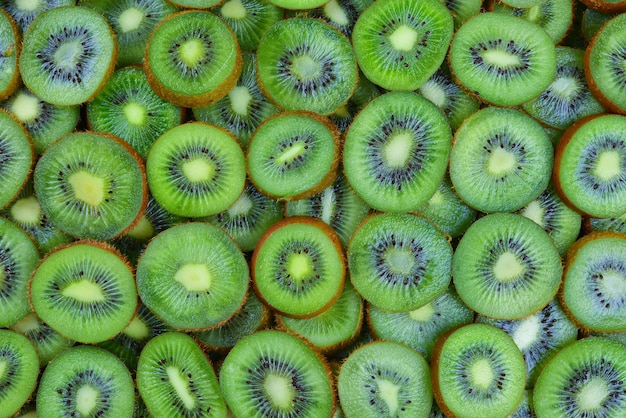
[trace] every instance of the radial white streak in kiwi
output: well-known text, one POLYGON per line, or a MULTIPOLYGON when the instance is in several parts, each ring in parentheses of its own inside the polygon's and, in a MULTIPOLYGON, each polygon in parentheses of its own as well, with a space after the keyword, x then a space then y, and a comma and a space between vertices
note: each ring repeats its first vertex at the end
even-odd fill
POLYGON ((240 216, 244 216, 248 215, 255 205, 250 197, 247 193, 242 193, 242 195, 229 207, 227 211, 229 216, 233 218, 240 216))
POLYGON ((409 317, 413 320, 419 322, 426 322, 430 320, 435 313, 434 307, 432 303, 429 303, 424 306, 418 309, 409 312, 409 317))
POLYGON ((123 333, 136 340, 140 340, 147 339, 150 335, 150 331, 146 324, 137 316, 132 319, 132 320, 128 326, 123 330, 123 333))
POLYGON ((204 158, 196 158, 186 162, 182 166, 183 172, 185 176, 190 182, 194 183, 205 182, 211 179, 215 173, 215 166, 204 158))
POLYGON ((524 267, 513 253, 509 251, 506 251, 499 256, 493 268, 494 274, 497 280, 505 282, 515 279, 521 275, 524 271, 524 267))
POLYGON ((279 409, 288 410, 294 405, 292 403, 295 397, 296 393, 289 380, 285 377, 270 373, 264 378, 263 387, 271 402, 274 405, 279 409))
POLYGON ((64 288, 61 292, 63 296, 75 299, 76 301, 88 303, 97 302, 103 302, 107 300, 102 290, 98 285, 87 279, 83 279, 72 283, 71 283, 64 288))
POLYGON ((122 32, 125 33, 137 30, 141 25, 144 18, 144 15, 142 11, 134 7, 130 7, 121 13, 118 18, 118 24, 122 32))
POLYGON ((167 375, 171 384, 179 398, 183 403, 188 410, 192 410, 195 406, 196 402, 189 392, 189 382, 183 376, 178 368, 174 366, 167 366, 166 371, 167 375))
POLYGON ((92 412, 97 406, 98 399, 99 393, 97 389, 91 386, 84 386, 79 388, 76 394, 76 410, 83 416, 89 416, 92 412))
POLYGON ((177 270, 173 279, 180 283, 189 291, 203 292, 207 291, 211 288, 212 276, 208 268, 205 264, 186 264, 177 270))
POLYGON ((583 385, 576 396, 577 405, 581 411, 592 412, 597 411, 601 408, 609 394, 609 390, 603 378, 593 378, 583 385))
POLYGON ((538 316, 537 315, 533 315, 520 321, 512 335, 513 340, 521 351, 525 350, 530 347, 539 340, 542 325, 538 316))
POLYGON ((601 288, 602 292, 613 298, 626 298, 626 277, 618 271, 614 270, 608 270, 602 273, 602 278, 598 282, 598 286, 601 288))
POLYGON ((385 160, 389 167, 396 168, 405 167, 409 160, 411 155, 411 151, 413 143, 413 139, 411 135, 407 133, 400 133, 392 136, 384 146, 384 150, 385 160))
POLYGON ((493 150, 488 159, 488 170, 495 176, 501 176, 513 170, 516 163, 516 159, 513 153, 510 152, 500 147, 493 149, 493 150))
POLYGON ((313 80, 319 76, 321 71, 320 63, 315 60, 307 55, 301 55, 293 58, 291 69, 297 78, 303 81, 313 80))
POLYGON ((147 240, 155 235, 155 230, 153 226, 146 216, 142 216, 136 226, 130 230, 127 234, 129 236, 139 240, 147 240))
POLYGON ((105 190, 104 189, 104 180, 85 171, 77 171, 69 176, 69 182, 76 198, 92 206, 98 206, 104 199, 105 190))
POLYGON ((543 227, 545 218, 545 210, 542 206, 540 200, 533 200, 525 207, 521 213, 523 216, 532 220, 539 225, 543 227))
POLYGON ((494 380, 494 372, 491 365, 487 359, 479 359, 471 365, 469 371, 471 382, 478 387, 486 390, 490 387, 494 380))
POLYGON ((324 222, 330 225, 333 219, 335 213, 336 199, 333 187, 329 187, 323 191, 320 200, 321 212, 319 216, 324 222))
POLYGON ((22 91, 17 94, 10 107, 10 111, 14 114, 17 119, 24 123, 32 123, 41 113, 41 106, 38 98, 22 91))
POLYGON ((41 207, 38 200, 35 196, 31 196, 17 200, 13 205, 12 204, 10 211, 12 218, 16 220, 18 223, 31 225, 40 223, 41 219, 41 207))
POLYGON ((407 249, 394 248, 390 248, 385 255, 385 260, 387 265, 392 272, 396 274, 405 275, 410 275, 414 268, 416 263, 415 257, 411 251, 407 249))
POLYGON ((483 59, 488 63, 494 66, 502 68, 509 67, 517 66, 521 64, 520 58, 513 54, 497 49, 489 49, 483 53, 483 59))
POLYGON ((419 89, 420 94, 430 101, 438 107, 443 107, 446 103, 446 98, 447 98, 445 90, 436 82, 431 80, 427 80, 419 89))
POLYGON ((142 126, 145 124, 147 112, 146 108, 141 104, 134 102, 128 102, 123 108, 124 115, 130 124, 137 126, 142 126))
POLYGON ((182 43, 179 49, 179 55, 182 61, 189 67, 196 67, 199 62, 205 57, 207 51, 205 46, 201 40, 193 38, 182 43))
POLYGON ((398 410, 399 404, 398 396, 400 388, 400 386, 388 380, 384 379, 381 379, 376 381, 378 388, 380 392, 380 398, 384 401, 387 406, 389 410, 389 415, 394 416, 398 410))
POLYGON ((389 40, 391 44, 396 50, 401 51, 411 51, 415 46, 417 42, 418 38, 418 33, 413 29, 403 24, 394 30, 393 33, 389 36, 389 40))
POLYGON ((18 10, 26 12, 32 11, 36 11, 40 6, 41 8, 41 2, 38 0, 15 0, 15 6, 16 6, 18 10))
POLYGON ((291 278, 297 281, 301 281, 304 278, 308 277, 314 270, 312 262, 310 258, 307 254, 295 253, 290 255, 286 263, 287 267, 287 272, 291 278))
POLYGON ((232 110, 237 114, 243 116, 247 116, 249 107, 253 99, 253 98, 247 86, 236 86, 230 91, 228 95, 230 100, 232 110))
POLYGON ((243 19, 247 16, 247 11, 240 0, 232 0, 224 3, 220 11, 222 15, 227 18, 236 20, 243 19))
POLYGON ((331 0, 324 5, 324 12, 327 17, 333 22, 339 25, 343 26, 347 26, 350 22, 348 17, 346 13, 341 6, 336 0, 331 0))
POLYGON ((620 175, 622 170, 621 169, 620 154, 616 151, 607 150, 600 153, 596 165, 594 172, 594 175, 599 178, 606 181, 610 180, 620 175))

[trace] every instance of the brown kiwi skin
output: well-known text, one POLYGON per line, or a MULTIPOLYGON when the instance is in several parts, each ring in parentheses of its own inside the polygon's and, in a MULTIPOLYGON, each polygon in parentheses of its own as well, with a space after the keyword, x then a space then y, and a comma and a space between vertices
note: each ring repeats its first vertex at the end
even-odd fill
POLYGON ((13 18, 5 11, 0 9, 0 13, 2 13, 8 21, 11 27, 11 30, 14 36, 16 42, 13 46, 15 54, 16 62, 16 69, 10 82, 7 87, 4 91, 0 92, 0 102, 6 99, 12 95, 22 83, 19 68, 19 60, 21 52, 22 40, 21 31, 18 27, 13 18))
POLYGON ((250 266, 253 288, 260 301, 272 310, 282 315, 298 319, 305 319, 313 317, 322 313, 332 306, 341 294, 345 282, 346 272, 346 257, 340 239, 337 234, 328 224, 317 218, 306 216, 293 216, 284 218, 271 226, 261 237, 252 255, 250 266), (255 275, 256 274, 255 267, 259 251, 266 239, 270 237, 276 230, 282 227, 294 223, 309 225, 314 226, 322 230, 329 238, 340 256, 343 267, 340 282, 339 290, 326 305, 316 311, 309 314, 300 316, 287 313, 278 310, 271 306, 262 296, 256 284, 255 275))
POLYGON ((273 115, 268 118, 259 125, 251 137, 248 146, 246 153, 246 169, 250 180, 259 191, 272 199, 284 202, 303 199, 310 197, 321 192, 328 187, 332 185, 337 176, 342 147, 341 137, 341 133, 337 127, 328 117, 320 115, 314 112, 298 110, 294 111, 281 112, 273 115), (313 188, 294 195, 283 197, 273 195, 255 184, 250 174, 249 163, 249 155, 250 145, 256 137, 256 133, 267 123, 272 120, 282 116, 290 116, 288 115, 304 116, 315 120, 327 127, 333 136, 334 144, 334 158, 329 171, 313 188))
POLYGON ((608 1, 598 0, 580 0, 582 4, 589 8, 604 14, 610 14, 621 13, 626 11, 626 1, 623 0, 619 2, 613 3, 608 1))
POLYGON ((207 13, 213 15, 209 12, 195 9, 188 9, 183 11, 172 14, 163 19, 153 30, 147 42, 143 62, 143 67, 149 84, 156 94, 165 100, 169 101, 179 106, 188 108, 201 107, 205 107, 221 99, 233 89, 240 77, 243 67, 243 56, 235 35, 231 28, 227 26, 234 40, 235 46, 236 59, 234 68, 230 75, 215 90, 198 95, 190 96, 170 91, 157 80, 153 73, 149 64, 148 52, 155 33, 161 26, 170 20, 184 14, 195 13, 207 13))
POLYGON ((451 329, 445 332, 436 340, 431 356, 430 364, 431 376, 431 383, 435 402, 439 407, 446 417, 456 418, 457 417, 447 406, 444 401, 442 396, 438 378, 437 377, 439 373, 439 366, 440 354, 444 344, 450 335, 462 326, 460 326, 451 329))
POLYGON ((32 175, 33 169, 37 161, 36 154, 33 142, 28 130, 24 127, 23 123, 18 120, 13 114, 3 109, 0 109, 0 112, 5 114, 9 116, 22 130, 24 134, 28 140, 30 147, 31 160, 31 164, 27 174, 22 184, 19 189, 4 205, 0 205, 0 209, 4 209, 14 201, 15 201, 25 186, 32 175))

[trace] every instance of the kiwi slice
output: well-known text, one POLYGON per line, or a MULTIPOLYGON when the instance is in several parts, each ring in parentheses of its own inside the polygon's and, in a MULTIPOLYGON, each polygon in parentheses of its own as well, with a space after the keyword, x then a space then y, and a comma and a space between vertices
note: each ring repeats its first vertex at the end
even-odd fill
POLYGON ((345 136, 343 152, 343 165, 346 178, 353 189, 370 207, 380 211, 399 212, 410 211, 423 204, 434 194, 445 173, 448 162, 451 138, 450 128, 444 116, 436 106, 418 94, 411 92, 389 92, 374 99, 360 111, 353 121, 345 136))
POLYGON ((292 200, 306 198, 330 186, 336 177, 340 151, 339 132, 329 119, 309 111, 292 111, 277 114, 266 120, 254 133, 247 150, 247 170, 251 181, 259 191, 275 199, 282 200, 292 200))
POLYGON ((244 154, 234 136, 221 128, 201 122, 191 122, 172 128, 161 135, 153 145, 147 159, 147 178, 152 195, 160 205, 173 214, 181 216, 198 217, 214 215, 227 209, 234 203, 243 191, 246 177, 244 154))
POLYGON ((523 397, 521 402, 516 409, 508 418, 536 418, 534 411, 532 400, 532 390, 526 390, 523 397))
POLYGON ((606 22, 615 16, 615 14, 605 14, 589 8, 583 10, 580 24, 582 33, 584 39, 587 43, 591 42, 595 35, 606 22))
POLYGON ((227 417, 227 407, 221 394, 219 384, 213 367, 209 360, 190 336, 180 333, 172 332, 160 335, 151 339, 142 350, 139 359, 136 382, 139 392, 148 410, 153 416, 206 417, 227 417))
POLYGON ((626 234, 626 212, 622 215, 617 217, 609 218, 586 218, 586 226, 588 230, 593 231, 611 231, 620 232, 626 234))
POLYGON ((482 315, 497 319, 518 319, 532 314, 544 308, 555 295, 561 283, 562 267, 559 253, 549 236, 539 225, 529 219, 517 214, 499 213, 482 217, 471 225, 458 243, 454 256, 453 281, 460 297, 470 308, 482 315))
POLYGON ((606 114, 601 114, 580 119, 564 132, 556 148, 553 173, 553 183, 558 194, 569 207, 581 213, 600 218, 620 216, 626 212, 626 153, 626 116, 606 114))
POLYGON ((429 78, 443 62, 453 33, 453 19, 447 8, 438 0, 426 0, 418 2, 407 0, 386 0, 374 2, 362 12, 355 23, 352 38, 354 49, 360 68, 369 80, 387 90, 415 90, 429 78))
POLYGON ((537 380, 533 393, 534 408, 538 417, 562 416, 617 417, 626 415, 626 364, 623 360, 626 356, 626 347, 609 339, 597 337, 590 337, 578 341, 561 350, 545 367, 537 380))
POLYGON ((420 308, 444 293, 450 284, 452 269, 452 248, 445 236, 429 221, 423 217, 411 214, 386 214, 374 214, 363 221, 352 236, 347 251, 350 278, 354 286, 364 299, 381 309, 393 312, 404 312, 420 308))
POLYGON ((332 113, 329 117, 342 133, 345 133, 351 124, 356 114, 373 99, 381 94, 381 92, 379 88, 359 72, 359 79, 356 87, 352 95, 345 104, 341 105, 336 111, 332 113))
POLYGON ((35 157, 32 142, 24 127, 10 114, 4 110, 0 110, 0 180, 0 208, 4 207, 14 199, 15 199, 30 176, 35 157))
POLYGON ((325 223, 317 218, 296 216, 286 218, 276 223, 266 231, 259 241, 251 258, 251 272, 255 291, 261 300, 283 315, 298 318, 305 318, 317 315, 328 309, 340 295, 344 285, 345 275, 345 267, 344 252, 337 234, 325 223))
POLYGON ((536 25, 521 18, 491 12, 480 14, 468 20, 455 34, 450 47, 449 58, 452 74, 464 88, 480 100, 500 106, 515 106, 530 100, 540 94, 553 80, 556 68, 555 45, 547 33, 536 25))
POLYGON ((578 325, 586 329, 603 332, 626 332, 626 292, 622 286, 626 278, 626 234, 608 231, 590 233, 573 244, 566 256, 561 297, 564 307, 578 325))
POLYGON ((506 212, 518 210, 539 195, 549 185, 554 151, 550 141, 540 124, 518 110, 493 107, 487 107, 471 115, 456 132, 450 155, 450 178, 458 195, 471 207, 484 212, 506 212))
POLYGON ((11 16, 4 10, 0 10, 0 100, 3 100, 10 96, 16 90, 20 84, 19 59, 21 44, 21 36, 18 28, 11 16))
POLYGON ((74 105, 83 103, 93 98, 104 85, 116 65, 118 47, 115 37, 107 21, 96 11, 83 7, 69 6, 55 8, 42 12, 31 24, 24 36, 23 46, 20 57, 20 72, 24 83, 32 92, 45 101, 57 105, 74 105))
POLYGON ((337 29, 349 38, 351 38, 353 29, 356 22, 361 13, 374 1, 372 0, 330 0, 321 6, 307 11, 307 16, 321 19, 337 29))
POLYGON ((186 8, 193 9, 201 9, 210 8, 221 3, 224 0, 167 0, 172 4, 177 7, 183 8, 188 9, 186 8))
POLYGON ((181 124, 183 110, 177 106, 162 99, 153 92, 147 81, 146 75, 140 67, 127 67, 114 72, 100 93, 91 101, 87 105, 87 119, 90 129, 111 134, 128 142, 139 154, 145 160, 152 145, 158 137, 167 130, 181 124))
POLYGON ((23 405, 26 404, 37 384, 39 369, 39 360, 37 352, 31 341, 24 336, 15 332, 3 329, 0 329, 0 403, 2 406, 0 413, 3 417, 9 417, 18 412, 23 405))
POLYGON ((49 364, 42 375, 37 392, 37 414, 39 418, 64 417, 71 417, 132 418, 134 408, 134 385, 130 373, 121 360, 102 348, 84 345, 69 349, 58 356, 49 364))
POLYGON ((522 400, 526 375, 524 358, 512 339, 503 331, 493 326, 485 324, 469 324, 448 332, 437 340, 431 361, 431 375, 435 400, 447 416, 455 416, 461 418, 480 417, 508 417, 522 400))
POLYGON ((147 44, 143 64, 150 85, 157 94, 166 100, 183 107, 202 107, 220 99, 234 87, 242 69, 242 56, 235 35, 226 23, 210 12, 195 10, 188 10, 169 15, 153 30, 147 44))
POLYGON ((455 30, 456 30, 471 17, 475 16, 481 12, 482 1, 478 0, 438 0, 447 7, 453 17, 455 30))
POLYGON ((306 110, 326 115, 332 113, 350 97, 356 86, 358 78, 357 62, 349 40, 334 28, 319 19, 307 18, 292 18, 277 22, 268 29, 260 40, 257 52, 257 72, 261 89, 269 99, 285 110, 306 110))
POLYGON ((142 301, 153 313, 167 324, 175 328, 199 330, 220 325, 230 318, 244 302, 248 286, 249 274, 245 258, 232 239, 225 231, 207 223, 193 222, 174 226, 160 233, 152 239, 139 259, 136 276, 138 290, 142 301))
POLYGON ((626 1, 622 0, 581 0, 582 3, 589 8, 603 13, 612 14, 622 13, 626 11, 626 1))
POLYGON ((144 212, 147 201, 147 186, 144 165, 139 156, 128 144, 118 138, 92 132, 75 132, 61 138, 48 148, 38 161, 34 173, 35 190, 42 209, 52 224, 72 236, 102 240, 113 238, 122 234, 134 226, 144 212))
POLYGON ((331 417, 335 408, 334 397, 330 374, 326 361, 301 340, 294 336, 280 331, 269 330, 256 332, 241 339, 226 356, 220 371, 220 385, 225 399, 234 416, 254 418, 269 417, 291 417, 306 418, 331 417))
POLYGON ((83 343, 95 343, 112 338, 120 332, 128 325, 135 314, 138 301, 133 271, 122 256, 109 245, 94 241, 78 241, 74 243, 59 247, 51 252, 41 261, 32 275, 29 285, 29 293, 31 304, 38 316, 51 327, 65 337, 83 343))
POLYGON ((367 344, 353 351, 341 366, 337 384, 340 403, 346 417, 397 417, 428 418, 433 401, 433 397, 428 364, 424 358, 414 350, 401 344, 393 342, 382 341, 367 344))
POLYGON ((285 11, 268 0, 226 0, 219 8, 217 7, 213 10, 215 14, 222 18, 232 29, 242 50, 247 51, 255 51, 258 47, 260 39, 270 26, 282 19, 285 11))
POLYGON ((65 6, 73 6, 76 4, 76 0, 40 0, 34 1, 12 0, 0 0, 0 8, 8 13, 19 27, 22 33, 26 32, 26 31, 36 16, 42 12, 53 8, 65 6))

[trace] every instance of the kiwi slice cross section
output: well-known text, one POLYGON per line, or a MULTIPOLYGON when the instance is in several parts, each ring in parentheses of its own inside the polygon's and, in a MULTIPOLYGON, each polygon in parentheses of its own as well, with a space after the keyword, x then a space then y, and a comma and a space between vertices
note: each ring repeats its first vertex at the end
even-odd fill
POLYGON ((37 351, 29 339, 22 335, 15 332, 4 329, 0 329, 0 405, 2 405, 0 412, 0 416, 4 418, 13 417, 29 399, 36 386, 38 381, 39 365, 39 359, 37 351))
POLYGON ((10 96, 19 86, 20 82, 19 61, 19 57, 21 45, 21 35, 15 22, 5 10, 0 9, 0 73, 0 100, 3 100, 10 96))
POLYGON ((35 157, 32 142, 29 135, 21 124, 15 118, 5 110, 0 110, 0 208, 4 207, 18 195, 30 176, 35 157))

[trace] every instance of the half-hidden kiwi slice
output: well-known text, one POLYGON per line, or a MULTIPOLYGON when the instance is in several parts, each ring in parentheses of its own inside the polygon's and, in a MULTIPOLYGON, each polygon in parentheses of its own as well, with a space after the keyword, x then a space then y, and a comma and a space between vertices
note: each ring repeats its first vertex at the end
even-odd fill
POLYGON ((513 341, 505 332, 493 326, 484 324, 469 324, 448 332, 437 340, 431 361, 431 375, 435 400, 446 415, 461 418, 485 417, 502 418, 508 417, 523 399, 526 377, 526 368, 522 354, 513 341))
POLYGON ((545 367, 537 380, 533 393, 534 410, 538 417, 570 416, 585 417, 620 417, 626 415, 626 363, 626 346, 605 338, 589 337, 578 341, 561 350, 545 367))
POLYGON ((57 105, 76 105, 90 100, 103 86, 116 64, 118 47, 114 34, 105 18, 95 11, 84 7, 71 6, 50 9, 38 15, 24 35, 23 47, 20 57, 20 72, 24 83, 32 92, 45 101, 57 105))
POLYGON ((147 408, 153 416, 182 417, 207 417, 226 418, 227 410, 213 366, 200 348, 191 337, 182 333, 171 332, 154 337, 146 345, 141 352, 137 370, 137 387, 147 408))
POLYGON ((17 89, 20 84, 19 57, 21 45, 21 36, 18 28, 15 22, 5 10, 0 10, 0 100, 4 100, 8 97, 17 89))
POLYGON ((423 217, 411 214, 394 214, 386 213, 373 215, 365 219, 355 231, 349 243, 347 253, 350 278, 354 286, 364 299, 381 309, 392 312, 404 312, 422 307, 444 293, 450 284, 452 269, 452 248, 445 236, 429 221, 423 217))
POLYGON ((561 283, 562 266, 560 256, 554 244, 546 232, 538 225, 529 219, 517 214, 499 213, 485 216, 472 224, 465 233, 458 244, 454 256, 453 281, 460 297, 470 308, 483 315, 498 319, 517 319, 533 314, 546 306, 556 293, 561 283))
POLYGON ((246 177, 245 159, 242 149, 233 135, 222 128, 200 122, 191 122, 172 128, 161 135, 153 145, 147 159, 147 178, 151 192, 156 201, 168 211, 178 216, 198 217, 214 215, 227 209, 234 203, 243 191, 246 177))
POLYGON ((245 337, 237 343, 225 358, 220 371, 220 385, 225 399, 234 416, 254 418, 271 417, 287 417, 312 418, 331 417, 335 408, 333 387, 327 363, 305 343, 295 336, 279 331, 269 330, 257 332, 245 337))
POLYGON ((37 414, 38 418, 69 417, 133 418, 134 403, 134 385, 131 375, 121 360, 111 353, 98 347, 84 345, 69 349, 58 356, 49 364, 42 375, 37 392, 37 414))
POLYGON ((284 10, 271 2, 266 0, 225 0, 221 6, 211 10, 217 15, 223 19, 232 29, 235 34, 241 49, 245 51, 256 51, 261 37, 269 27, 283 18, 284 10))
POLYGON ((22 33, 26 32, 31 23, 37 15, 52 8, 67 6, 73 6, 76 4, 76 0, 46 0, 38 1, 8 0, 0 0, 0 8, 9 14, 20 28, 22 33))
POLYGON ((406 0, 384 0, 374 2, 361 13, 354 26, 352 39, 359 66, 367 78, 374 83, 388 90, 415 90, 427 80, 439 67, 445 58, 453 31, 453 19, 447 8, 438 0, 425 0, 418 2, 406 0))
POLYGON ((539 95, 553 80, 556 68, 555 47, 553 42, 546 32, 534 24, 517 17, 503 15, 498 13, 491 12, 480 14, 468 20, 455 34, 450 47, 449 58, 451 72, 463 87, 479 99, 500 106, 513 106, 521 104, 539 95))
POLYGON ((565 131, 557 145, 552 176, 555 189, 563 201, 574 210, 593 217, 604 218, 620 216, 626 212, 626 116, 621 115, 601 114, 580 119, 565 131))
POLYGON ((234 87, 242 69, 242 56, 235 36, 226 23, 212 13, 198 10, 187 10, 169 15, 153 30, 148 42, 143 63, 149 84, 157 94, 166 100, 183 107, 202 107, 220 99, 234 87))
POLYGON ((424 203, 433 195, 442 179, 446 170, 450 148, 451 136, 450 128, 443 114, 434 104, 416 93, 410 92, 389 92, 374 99, 357 114, 346 134, 343 151, 343 165, 346 178, 353 189, 368 205, 377 210, 393 212, 404 212, 413 210, 424 203))
POLYGON ((353 29, 357 19, 360 15, 374 0, 330 0, 321 6, 307 11, 307 16, 321 19, 337 29, 351 39, 353 29))
POLYGON ((260 87, 268 98, 285 110, 307 110, 327 115, 333 112, 348 100, 356 86, 358 78, 357 62, 349 40, 334 28, 319 19, 307 18, 293 18, 277 22, 268 29, 260 40, 257 52, 257 71, 260 87))
POLYGON ((55 226, 72 236, 102 240, 113 238, 124 233, 137 222, 145 209, 147 201, 147 186, 144 165, 138 154, 126 143, 118 138, 92 132, 75 132, 61 138, 48 148, 38 161, 34 173, 35 190, 44 213, 55 226))
POLYGON ((10 114, 4 110, 0 110, 0 208, 4 207, 17 196, 29 178, 35 158, 33 147, 30 137, 22 125, 10 114))
POLYGON ((220 325, 230 318, 243 305, 248 287, 249 275, 248 266, 243 255, 230 236, 221 229, 207 223, 192 222, 174 226, 163 231, 150 241, 138 262, 136 277, 138 290, 142 301, 153 313, 167 324, 175 328, 200 330, 220 325))
POLYGON ((1 417, 8 417, 12 416, 19 411, 22 406, 28 401, 37 384, 39 371, 39 358, 36 350, 30 340, 24 336, 15 332, 4 329, 0 329, 0 404, 3 408, 0 412, 1 417))
POLYGON ((345 265, 344 252, 338 236, 327 224, 317 218, 296 216, 285 218, 268 229, 259 241, 251 258, 251 272, 255 291, 261 300, 283 315, 299 318, 305 318, 320 314, 330 307, 340 295, 344 285, 345 275, 345 265))
POLYGON ((48 254, 40 263, 32 275, 29 285, 29 294, 32 307, 40 318, 63 336, 79 342, 94 343, 112 338, 124 329, 130 322, 136 312, 138 300, 133 271, 126 261, 112 246, 99 242, 85 240, 59 247, 48 254))
POLYGON ((342 365, 338 377, 338 393, 342 409, 346 417, 395 417, 428 418, 433 401, 431 381, 428 363, 418 352, 402 344, 388 341, 376 341, 360 347, 352 352, 342 365))

